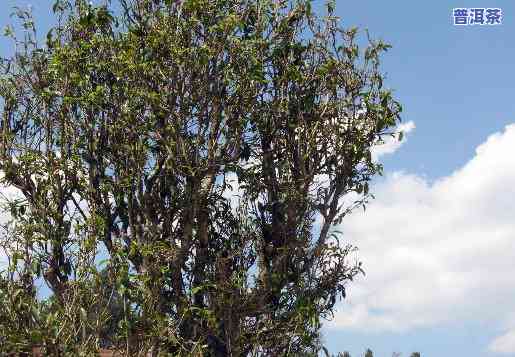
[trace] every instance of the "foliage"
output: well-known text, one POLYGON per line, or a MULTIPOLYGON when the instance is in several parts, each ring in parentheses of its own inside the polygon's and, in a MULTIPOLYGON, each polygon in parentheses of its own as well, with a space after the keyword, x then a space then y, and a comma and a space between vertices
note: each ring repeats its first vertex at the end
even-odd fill
POLYGON ((58 0, 53 7, 58 23, 47 35, 44 47, 38 43, 31 14, 18 10, 25 31, 21 41, 9 30, 18 47, 15 56, 1 61, 0 90, 2 117, 0 132, 0 168, 4 173, 1 183, 19 188, 20 197, 10 200, 5 210, 11 217, 0 240, 10 262, 0 281, 0 293, 5 302, 0 309, 1 352, 28 351, 34 343, 68 355, 88 354, 105 345, 132 355, 144 350, 163 355, 213 356, 300 355, 317 349, 321 319, 331 317, 337 299, 345 296, 347 283, 362 271, 361 264, 350 259, 355 248, 344 244, 331 228, 355 207, 364 206, 370 196, 368 183, 382 168, 372 160, 371 150, 396 126, 401 108, 384 86, 378 58, 390 46, 372 39, 363 51, 356 44, 357 29, 342 30, 330 1, 326 17, 313 14, 310 1, 242 0, 112 0, 99 7, 82 0, 58 0), (50 296, 41 302, 41 281, 50 288, 50 296), (315 217, 321 217, 320 232, 313 229, 315 217))

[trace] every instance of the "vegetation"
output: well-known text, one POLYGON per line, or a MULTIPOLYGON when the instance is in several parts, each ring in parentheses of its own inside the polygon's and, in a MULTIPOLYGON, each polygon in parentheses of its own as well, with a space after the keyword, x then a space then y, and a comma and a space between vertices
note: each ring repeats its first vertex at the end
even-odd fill
POLYGON ((53 7, 57 25, 47 34, 45 45, 38 44, 33 18, 19 9, 24 33, 18 37, 12 29, 5 31, 16 43, 16 55, 1 61, 0 88, 1 107, 0 154, 1 183, 19 189, 19 195, 8 199, 4 213, 10 215, 0 240, 9 264, 0 277, 0 352, 22 352, 38 344, 50 354, 87 355, 103 347, 115 348, 130 356, 149 351, 152 355, 199 356, 316 355, 319 349, 321 320, 331 317, 336 301, 346 295, 346 284, 362 271, 361 263, 352 259, 354 247, 344 244, 333 228, 354 208, 364 206, 371 195, 367 184, 382 168, 372 158, 371 149, 396 128, 401 107, 384 86, 378 58, 390 46, 372 39, 364 50, 357 47, 357 29, 342 29, 334 13, 334 2, 328 2, 326 16, 315 15, 310 1, 260 0, 113 0, 97 6, 82 0, 57 0, 53 7), (320 217, 319 229, 314 229, 316 217, 320 217))

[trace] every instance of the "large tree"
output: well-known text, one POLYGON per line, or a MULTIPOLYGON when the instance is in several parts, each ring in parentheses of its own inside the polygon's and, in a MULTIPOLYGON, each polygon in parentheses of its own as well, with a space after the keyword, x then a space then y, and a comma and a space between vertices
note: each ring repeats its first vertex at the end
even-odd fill
POLYGON ((330 317, 338 297, 345 297, 345 284, 361 271, 361 264, 350 257, 353 249, 330 229, 355 207, 367 203, 369 182, 382 168, 372 158, 371 149, 394 130, 401 108, 384 86, 378 58, 389 46, 369 39, 364 49, 357 48, 357 29, 343 29, 334 15, 334 2, 328 2, 325 16, 316 15, 309 0, 113 0, 97 6, 82 0, 58 0, 53 7, 57 22, 42 45, 38 43, 33 20, 27 12, 18 11, 25 29, 21 39, 12 32, 17 54, 2 61, 0 80, 1 113, 0 160, 3 184, 18 187, 20 195, 7 204, 10 218, 1 241, 11 262, 0 283, 0 293, 13 304, 1 308, 0 334, 4 351, 23 350, 34 344, 68 353, 95 350, 105 341, 131 355, 141 351, 173 355, 240 356, 304 354, 317 349, 321 319, 330 317), (41 280, 49 287, 50 295, 41 303, 41 280))

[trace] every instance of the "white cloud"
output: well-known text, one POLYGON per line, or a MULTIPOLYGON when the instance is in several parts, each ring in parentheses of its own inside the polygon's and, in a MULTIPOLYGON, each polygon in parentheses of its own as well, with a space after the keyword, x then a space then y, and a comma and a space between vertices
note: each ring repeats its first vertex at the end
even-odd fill
POLYGON ((498 337, 490 344, 489 349, 494 352, 505 354, 515 354, 515 329, 513 329, 498 337))
MULTIPOLYGON (((237 209, 240 205, 240 200, 244 195, 244 189, 239 183, 237 174, 234 172, 228 172, 225 176, 225 180, 229 187, 225 188, 221 195, 228 200, 233 211, 235 213, 237 209)), ((240 161, 241 168, 248 169, 260 164, 260 163, 256 158, 252 157, 247 162, 240 161)))
POLYGON ((393 136, 385 136, 383 139, 384 143, 379 145, 375 146, 372 151, 372 156, 375 162, 382 156, 393 153, 398 150, 400 146, 404 144, 405 140, 399 140, 400 131, 405 135, 415 129, 415 123, 412 121, 410 121, 405 123, 398 125, 395 131, 397 133, 393 136))
MULTIPOLYGON (((21 191, 17 188, 11 185, 0 184, 0 224, 2 225, 6 224, 10 217, 8 213, 3 210, 4 206, 9 201, 17 199, 22 199, 23 195, 21 191)), ((4 172, 0 170, 0 181, 4 179, 4 172)))
MULTIPOLYGON (((8 222, 10 218, 10 214, 4 209, 7 201, 17 199, 21 199, 23 196, 20 190, 13 186, 5 185, 0 185, 0 225, 3 226, 8 222)), ((5 268, 7 264, 7 259, 5 255, 3 248, 0 248, 0 270, 5 268)), ((0 180, 3 178, 4 174, 1 170, 0 173, 0 180)))
MULTIPOLYGON (((466 320, 500 322, 507 328, 515 328, 515 314, 506 313, 515 310, 515 280, 512 275, 515 268, 515 162, 512 155, 515 151, 515 124, 507 127, 504 132, 494 134, 478 147, 474 157, 464 166, 450 175, 431 183, 422 177, 400 172, 389 175, 372 190, 377 198, 370 203, 365 214, 359 210, 346 218, 338 230, 342 231, 344 240, 360 248, 358 253, 367 274, 349 286, 349 295, 337 312, 334 321, 327 323, 328 328, 345 328, 366 331, 397 331, 446 323, 462 324, 466 320)), ((513 331, 493 342, 493 346, 500 351, 515 347, 515 335, 513 331)))

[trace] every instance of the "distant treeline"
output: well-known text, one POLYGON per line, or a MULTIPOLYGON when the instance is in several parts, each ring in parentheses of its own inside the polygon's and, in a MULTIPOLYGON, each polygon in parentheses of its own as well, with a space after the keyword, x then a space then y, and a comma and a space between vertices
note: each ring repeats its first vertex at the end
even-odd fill
MULTIPOLYGON (((334 355, 331 357, 351 357, 350 353, 346 351, 345 352, 341 353, 343 352, 338 353, 336 356, 334 355)), ((364 355, 364 357, 374 357, 372 350, 368 349, 367 349, 364 355)), ((412 357, 421 357, 420 353, 418 352, 414 352, 409 356, 412 357)), ((392 357, 401 357, 401 353, 393 352, 392 355, 392 357)), ((325 354, 328 356, 329 356, 327 353, 325 354)))

